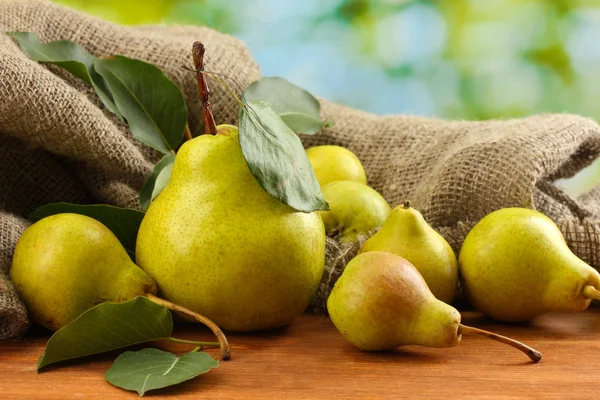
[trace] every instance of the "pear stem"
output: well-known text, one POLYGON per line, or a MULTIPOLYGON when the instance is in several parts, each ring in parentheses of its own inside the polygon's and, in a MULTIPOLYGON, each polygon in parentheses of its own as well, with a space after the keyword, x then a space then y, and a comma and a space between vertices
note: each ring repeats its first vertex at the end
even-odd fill
POLYGON ((221 356, 223 360, 229 360, 231 357, 231 351, 226 337, 222 331, 213 321, 202 315, 164 299, 158 297, 148 292, 145 296, 150 300, 170 310, 184 314, 205 325, 211 330, 218 340, 221 351, 221 356))
POLYGON ((538 351, 533 348, 513 339, 494 333, 477 328, 460 324, 459 327, 459 334, 475 334, 480 335, 499 342, 506 344, 515 348, 519 350, 525 354, 535 363, 539 362, 542 358, 542 354, 538 351))
POLYGON ((163 339, 165 340, 178 343, 189 344, 194 344, 198 346, 210 346, 219 347, 221 343, 217 342, 210 342, 198 341, 188 340, 170 337, 163 339))
POLYGON ((593 286, 592 285, 588 285, 584 287, 583 291, 583 295, 588 298, 591 299, 596 300, 600 300, 600 291, 593 286))
POLYGON ((403 208, 406 209, 410 208, 411 207, 411 203, 410 200, 408 200, 403 203, 403 208))
POLYGON ((206 77, 203 73, 204 69, 204 58, 205 48, 202 42, 197 41, 193 43, 192 52, 193 60, 200 94, 202 102, 202 108, 205 130, 205 134, 217 135, 216 123, 214 117, 209 97, 210 93, 206 77))
POLYGON ((189 140, 193 139, 190 128, 189 129, 189 124, 186 124, 184 130, 184 136, 187 142, 187 140, 189 140))

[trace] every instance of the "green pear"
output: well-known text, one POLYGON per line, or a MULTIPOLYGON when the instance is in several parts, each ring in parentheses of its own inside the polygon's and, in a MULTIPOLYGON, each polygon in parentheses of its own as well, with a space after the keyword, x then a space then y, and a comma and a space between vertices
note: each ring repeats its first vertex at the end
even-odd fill
POLYGON ((360 234, 368 232, 382 225, 391 212, 391 208, 385 199, 375 190, 364 184, 352 181, 336 181, 322 187, 322 194, 330 206, 330 211, 320 211, 328 236, 336 236, 341 242, 350 242, 355 240, 360 234))
POLYGON ((413 344, 434 347, 453 347, 461 341, 458 332, 461 317, 456 309, 436 299, 415 267, 402 257, 387 252, 373 251, 359 255, 349 262, 342 275, 336 283, 328 299, 327 306, 332 322, 351 343, 363 350, 389 350, 402 345, 413 344))
POLYGON ((16 246, 10 272, 10 276, 32 319, 39 324, 51 330, 58 330, 90 308, 105 301, 116 302, 127 301, 139 295, 155 294, 157 289, 155 283, 147 274, 134 264, 120 242, 108 228, 96 220, 86 216, 75 214, 58 214, 44 218, 27 228, 20 237, 16 246))
POLYGON ((420 212, 411 207, 408 202, 401 206, 396 207, 391 213, 379 231, 365 242, 359 253, 374 251, 385 251, 401 256, 414 265, 425 280, 429 288, 436 298, 450 304, 454 298, 458 284, 458 271, 457 260, 453 250, 445 239, 427 224, 420 212))
POLYGON ((492 212, 477 223, 467 236, 459 254, 459 268, 461 275, 461 284, 467 298, 473 306, 490 317, 504 321, 526 321, 547 312, 573 312, 585 310, 589 305, 592 298, 599 298, 600 274, 572 253, 568 247, 559 229, 550 218, 537 211, 521 208, 506 208, 492 212))
POLYGON ((355 181, 367 185, 367 180, 363 166, 356 155, 350 151, 342 147, 333 145, 324 145, 310 148, 306 151, 308 157, 320 185, 323 186, 331 182, 345 180, 355 181))
POLYGON ((157 282, 160 292, 164 298, 207 316, 223 328, 232 331, 253 331, 275 328, 288 324, 305 310, 318 287, 324 268, 325 246, 325 233, 323 223, 318 213, 301 213, 274 198, 261 187, 251 172, 242 153, 236 127, 229 125, 216 126, 216 135, 204 134, 184 143, 177 154, 169 184, 150 206, 140 226, 136 247, 136 262, 157 282))
POLYGON ((418 270, 404 258, 391 253, 373 251, 358 255, 348 263, 343 273, 336 283, 327 301, 327 308, 332 321, 341 334, 359 349, 373 351, 391 350, 404 345, 418 345, 443 348, 456 346, 461 340, 463 333, 475 333, 510 345, 522 351, 535 362, 541 360, 541 353, 512 339, 461 324, 461 317, 457 310, 434 297, 418 270))

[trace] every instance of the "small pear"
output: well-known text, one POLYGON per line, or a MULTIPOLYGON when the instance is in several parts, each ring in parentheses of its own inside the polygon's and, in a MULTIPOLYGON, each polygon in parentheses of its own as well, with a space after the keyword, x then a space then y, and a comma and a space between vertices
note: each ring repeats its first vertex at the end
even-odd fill
POLYGON ((414 265, 425 280, 429 288, 436 298, 450 304, 454 298, 458 284, 458 269, 456 256, 448 242, 427 223, 419 211, 411 207, 408 202, 401 206, 396 207, 391 213, 379 231, 365 242, 358 254, 373 251, 385 251, 401 256, 414 265))
POLYGON ((363 184, 367 184, 367 178, 363 167, 359 159, 355 154, 343 147, 332 145, 325 145, 309 148, 306 152, 308 157, 320 185, 323 186, 331 182, 345 180, 355 181, 363 184))
POLYGON ((460 324, 461 317, 457 310, 434 297, 422 277, 413 265, 402 257, 386 252, 374 251, 361 254, 350 261, 335 285, 328 299, 327 307, 332 321, 341 334, 359 349, 373 351, 391 350, 404 345, 419 345, 431 347, 454 347, 460 342, 463 333, 475 333, 510 345, 522 351, 534 362, 541 360, 541 353, 513 339, 460 324))
POLYGON ((10 272, 10 277, 33 320, 39 324, 51 330, 58 330, 93 306, 106 301, 115 302, 123 302, 148 293, 155 294, 157 290, 155 283, 146 273, 133 263, 120 242, 108 228, 96 220, 83 215, 73 214, 58 214, 44 218, 27 228, 17 242, 10 272))
POLYGON ((515 322, 529 320, 547 312, 573 312, 585 310, 593 299, 600 299, 600 275, 597 271, 573 254, 567 245, 559 229, 550 218, 539 212, 530 209, 518 208, 506 208, 492 212, 477 223, 467 236, 461 249, 459 257, 459 268, 461 275, 461 282, 466 296, 473 306, 485 314, 498 320, 515 322))
POLYGON ((368 232, 382 225, 391 212, 391 208, 385 199, 375 190, 364 184, 352 181, 336 181, 322 187, 322 192, 331 210, 320 212, 328 236, 335 236, 342 242, 354 241, 360 234, 368 232))

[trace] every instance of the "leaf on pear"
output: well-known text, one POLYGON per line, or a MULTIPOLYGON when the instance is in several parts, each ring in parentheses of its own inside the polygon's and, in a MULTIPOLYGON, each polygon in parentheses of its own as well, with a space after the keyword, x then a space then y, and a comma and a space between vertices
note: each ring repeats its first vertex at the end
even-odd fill
POLYGON ((175 158, 174 153, 169 153, 162 158, 155 166, 152 173, 140 191, 140 206, 143 210, 147 210, 151 203, 162 191, 167 185, 170 179, 175 158))
POLYGON ((241 112, 239 126, 239 135, 242 151, 252 173, 263 189, 280 201, 299 211, 310 212, 317 210, 328 210, 328 206, 321 192, 320 187, 305 151, 298 137, 282 120, 268 103, 258 100, 254 100, 246 103, 241 112))
POLYGON ((86 311, 73 321, 56 332, 49 340, 43 353, 38 362, 38 371, 46 366, 57 362, 105 352, 158 339, 170 337, 173 327, 172 316, 168 309, 152 302, 142 295, 124 303, 102 303, 86 311))
POLYGON ((65 203, 51 203, 38 208, 34 212, 29 215, 29 219, 34 222, 51 215, 66 213, 71 213, 85 215, 95 219, 102 223, 113 232, 130 255, 135 254, 135 249, 138 230, 145 213, 137 210, 121 208, 108 205, 84 205, 65 203))
POLYGON ((191 379, 212 369, 218 367, 218 362, 205 352, 190 352, 178 357, 174 354, 153 348, 147 348, 136 352, 128 351, 119 356, 105 374, 105 379, 111 384, 124 389, 138 392, 141 397, 148 391, 175 385, 191 379))
POLYGON ((114 103, 112 95, 103 77, 98 74, 94 68, 94 64, 96 57, 90 54, 77 44, 71 41, 63 40, 46 43, 42 44, 35 33, 27 32, 10 32, 9 35, 15 38, 24 52, 33 60, 44 63, 50 63, 63 68, 85 82, 92 85, 104 105, 112 112, 122 119, 121 114, 114 103))
POLYGON ((305 134, 313 134, 331 124, 320 119, 320 104, 316 98, 307 91, 292 83, 283 78, 277 77, 264 77, 249 85, 244 92, 243 97, 247 102, 254 100, 262 100, 270 103, 275 111, 292 130, 292 131, 305 134))
POLYGON ((167 154, 174 151, 182 141, 187 120, 187 110, 184 98, 177 85, 168 78, 158 67, 142 61, 122 56, 116 56, 111 58, 97 59, 94 65, 96 70, 106 81, 119 110, 128 122, 131 132, 137 139, 160 152, 167 154))

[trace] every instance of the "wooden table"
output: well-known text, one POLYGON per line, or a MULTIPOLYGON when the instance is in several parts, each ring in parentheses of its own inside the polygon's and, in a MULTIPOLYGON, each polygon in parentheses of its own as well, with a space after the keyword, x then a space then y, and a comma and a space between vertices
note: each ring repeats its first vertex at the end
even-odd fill
MULTIPOLYGON (((542 316, 529 325, 504 325, 490 321, 472 311, 463 313, 463 322, 519 339, 540 350, 545 358, 538 364, 533 364, 522 354, 508 347, 481 337, 465 336, 460 346, 450 349, 434 349, 412 346, 390 353, 368 353, 359 351, 346 342, 327 318, 311 315, 302 316, 286 329, 262 334, 228 334, 232 348, 233 360, 221 363, 219 368, 178 386, 147 393, 152 398, 259 399, 344 399, 349 398, 372 399, 380 398, 481 399, 600 399, 600 309, 596 308, 578 314, 542 316)), ((0 399, 136 399, 138 393, 121 390, 105 382, 103 374, 118 353, 111 353, 69 363, 36 375, 35 370, 37 358, 41 355, 47 337, 35 333, 23 342, 0 342, 0 399)), ((202 340, 209 337, 208 331, 186 327, 176 330, 175 337, 202 340)), ((189 346, 170 343, 158 346, 177 353, 189 351, 189 346)), ((208 351, 217 358, 218 349, 208 351)))

